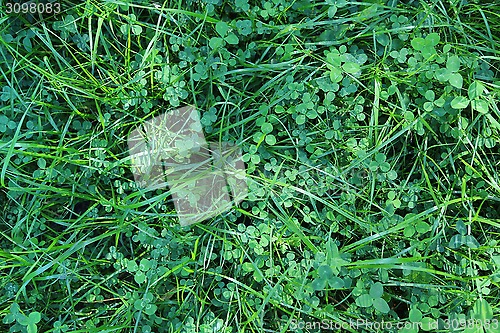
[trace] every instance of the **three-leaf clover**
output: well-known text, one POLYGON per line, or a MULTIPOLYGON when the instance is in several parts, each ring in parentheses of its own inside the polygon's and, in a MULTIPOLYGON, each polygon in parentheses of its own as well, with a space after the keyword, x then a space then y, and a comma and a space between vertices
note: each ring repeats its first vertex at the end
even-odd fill
POLYGON ((326 265, 321 265, 317 270, 318 276, 312 283, 312 287, 316 290, 323 290, 328 284, 330 288, 337 289, 344 287, 344 280, 339 277, 335 275, 333 270, 330 266, 326 265))
POLYGON ((55 31, 60 31, 61 37, 61 38, 65 39, 69 37, 69 34, 76 34, 77 32, 76 19, 72 16, 74 15, 66 15, 63 19, 62 21, 57 21, 53 23, 53 27, 55 31))
POLYGON ((123 35, 127 36, 130 32, 134 35, 140 35, 142 32, 142 27, 135 22, 137 22, 136 17, 134 14, 129 14, 128 18, 130 23, 122 24, 120 27, 120 31, 121 31, 123 35))
POLYGON ((355 301, 358 306, 363 307, 369 307, 373 306, 377 310, 383 313, 387 313, 391 310, 388 304, 382 297, 384 292, 383 286, 380 282, 376 282, 371 286, 368 294, 364 293, 357 297, 355 301))
POLYGON ((17 127, 17 123, 11 120, 6 116, 4 115, 0 115, 0 132, 4 133, 9 129, 13 130, 14 129, 17 127))
POLYGON ((446 68, 447 72, 446 73, 448 81, 452 86, 458 89, 461 89, 463 85, 463 79, 462 75, 458 72, 460 68, 460 64, 461 62, 459 57, 455 55, 451 55, 447 60, 446 64, 446 68))
POLYGON ((436 54, 436 51, 435 46, 439 44, 440 38, 439 34, 437 33, 430 33, 424 38, 418 37, 413 39, 411 42, 412 47, 417 51, 420 51, 422 55, 425 59, 427 59, 436 54))
POLYGON ((145 282, 147 278, 146 273, 147 272, 152 268, 153 268, 153 261, 144 258, 140 261, 139 265, 133 260, 128 260, 127 263, 127 270, 132 273, 136 273, 134 275, 134 280, 139 284, 141 284, 145 282))
POLYGON ((33 311, 35 312, 31 312, 28 316, 21 314, 16 318, 18 323, 23 326, 26 326, 27 330, 28 333, 35 333, 38 331, 37 324, 41 319, 41 315, 39 312, 33 311))
POLYGON ((152 293, 150 292, 146 292, 143 297, 142 299, 137 299, 134 303, 134 308, 139 311, 141 311, 141 310, 148 315, 152 315, 156 312, 157 308, 157 306, 153 303, 154 297, 152 293))
POLYGON ((475 110, 483 114, 487 114, 489 107, 489 102, 484 98, 485 86, 479 81, 475 81, 468 87, 468 96, 471 103, 471 107, 475 110))
POLYGON ((209 40, 209 44, 212 49, 217 49, 225 45, 226 42, 230 44, 235 45, 239 43, 238 37, 232 32, 232 28, 224 21, 220 21, 216 23, 215 28, 220 37, 213 37, 209 40))

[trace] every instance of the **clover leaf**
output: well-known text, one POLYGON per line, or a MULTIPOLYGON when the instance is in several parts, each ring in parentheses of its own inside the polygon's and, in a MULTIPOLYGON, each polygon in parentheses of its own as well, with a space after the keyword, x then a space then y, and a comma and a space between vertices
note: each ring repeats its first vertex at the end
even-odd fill
POLYGON ((8 101, 9 100, 14 96, 12 88, 8 86, 4 86, 0 95, 0 100, 4 101, 8 101))
POLYGON ((124 36, 129 36, 127 35, 131 32, 132 34, 137 36, 141 34, 143 30, 141 26, 137 24, 136 25, 137 19, 135 15, 136 14, 129 14, 128 17, 128 23, 123 24, 120 26, 120 30, 124 36))
POLYGON ((355 74, 359 72, 360 70, 360 65, 356 63, 352 62, 347 62, 342 65, 342 69, 347 73, 351 74, 355 74))
POLYGON ((0 115, 0 132, 5 133, 8 129, 12 130, 16 128, 17 128, 17 124, 15 121, 11 120, 6 116, 4 115, 0 115))
POLYGON ((451 73, 449 76, 448 80, 451 85, 456 88, 461 89, 463 85, 463 78, 461 74, 459 73, 451 73))
POLYGON ((238 9, 242 11, 248 11, 250 8, 250 4, 249 6, 248 0, 235 0, 235 4, 238 9))
POLYGON ((144 298, 135 300, 134 304, 134 308, 139 311, 142 311, 148 315, 152 315, 157 311, 158 307, 153 303, 154 297, 152 293, 150 292, 146 292, 143 297, 144 298))
POLYGON ((469 99, 463 96, 457 96, 451 101, 450 106, 454 109, 464 109, 469 105, 470 101, 469 99))
POLYGON ((383 285, 379 282, 375 282, 370 288, 369 295, 373 298, 377 298, 382 297, 384 291, 383 290, 383 285))
POLYGON ((69 36, 69 34, 76 34, 77 32, 76 20, 74 16, 70 14, 64 17, 62 21, 57 21, 53 23, 53 29, 60 32, 63 39, 67 39, 69 36))
POLYGON ((358 296, 355 301, 358 306, 366 308, 367 307, 371 307, 373 304, 373 298, 368 294, 363 294, 359 296, 358 296))
POLYGON ((422 55, 426 60, 437 53, 435 47, 435 46, 439 44, 440 38, 439 34, 435 33, 429 33, 425 38, 417 37, 411 40, 411 45, 416 51, 420 51, 422 55))
POLYGON ((482 97, 483 94, 485 90, 485 86, 479 81, 473 81, 470 85, 468 89, 468 96, 470 100, 473 100, 482 97))
POLYGON ((220 21, 218 22, 217 22, 215 27, 216 29, 216 30, 221 37, 225 37, 230 29, 229 25, 226 22, 220 21))
POLYGON ((238 20, 235 24, 239 34, 246 36, 250 35, 252 32, 252 21, 248 20, 238 20))
POLYGON ((489 111, 489 102, 483 99, 475 99, 471 101, 471 107, 475 110, 483 114, 487 114, 489 111))
POLYGON ((266 143, 271 146, 275 145, 277 142, 277 141, 276 137, 272 134, 268 134, 267 136, 266 134, 265 141, 266 143))
POLYGON ((214 37, 210 39, 209 44, 212 49, 217 49, 224 46, 225 42, 232 45, 235 45, 239 43, 239 38, 235 34, 231 32, 231 28, 226 22, 220 21, 216 23, 215 28, 220 37, 214 37))
POLYGON ((41 319, 41 315, 39 312, 33 311, 35 312, 31 312, 27 317, 26 315, 22 314, 17 318, 17 322, 22 326, 26 326, 27 330, 28 333, 37 333, 38 329, 37 325, 36 325, 41 319))
POLYGON ((366 308, 373 306, 377 310, 383 313, 387 313, 391 310, 388 304, 382 297, 383 293, 384 293, 383 289, 383 285, 379 282, 372 285, 368 294, 364 293, 357 297, 355 301, 357 305, 361 307, 366 308))
POLYGON ((452 72, 458 72, 460 68, 460 58, 454 54, 447 59, 446 66, 447 69, 452 72))
POLYGON ((476 319, 481 320, 483 323, 493 318, 493 310, 492 306, 488 303, 488 301, 484 299, 477 299, 474 304, 472 312, 472 316, 476 319))
POLYGON ((63 324, 61 321, 57 321, 53 323, 54 329, 54 333, 63 333, 68 331, 69 330, 69 326, 67 324, 63 324))
POLYGON ((390 308, 388 304, 383 298, 379 297, 373 299, 373 304, 374 308, 384 314, 389 312, 390 310, 390 308))
POLYGON ((321 290, 325 289, 328 284, 330 288, 336 289, 344 288, 344 280, 334 275, 334 272, 330 266, 326 265, 321 265, 317 270, 318 277, 314 280, 311 285, 314 290, 321 290))
POLYGON ((214 50, 218 49, 223 46, 224 46, 224 39, 219 37, 212 37, 209 42, 209 46, 214 50))

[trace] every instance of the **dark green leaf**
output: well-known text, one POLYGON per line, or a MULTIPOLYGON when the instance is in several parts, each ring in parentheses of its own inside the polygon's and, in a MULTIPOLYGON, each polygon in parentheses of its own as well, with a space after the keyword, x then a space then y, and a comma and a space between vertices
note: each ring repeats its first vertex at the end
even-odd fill
POLYGON ((475 82, 471 83, 468 89, 468 96, 470 100, 472 100, 481 97, 483 93, 485 88, 483 84, 479 81, 473 81, 475 82))
POLYGON ((217 32, 221 37, 225 37, 227 34, 229 30, 229 26, 226 22, 220 21, 216 23, 216 27, 215 27, 217 32))
POLYGON ((373 298, 368 294, 363 294, 358 297, 357 297, 355 301, 358 306, 363 307, 369 307, 373 305, 373 298))
POLYGON ((387 302, 382 298, 377 298, 373 299, 373 304, 374 308, 383 313, 388 313, 390 310, 390 308, 387 302))
POLYGON ((459 71, 460 67, 460 60, 458 56, 454 55, 453 55, 449 57, 446 63, 446 68, 451 71, 454 72, 455 72, 459 71))
POLYGON ((469 99, 463 96, 456 96, 451 102, 451 107, 455 109, 462 109, 466 108, 469 104, 469 99))
POLYGON ((457 73, 451 73, 449 77, 449 82, 452 86, 456 88, 461 89, 463 85, 463 79, 461 74, 457 73))
POLYGON ((382 297, 383 293, 384 293, 383 289, 383 285, 379 282, 375 282, 370 288, 370 289, 369 293, 372 298, 377 298, 382 297))
POLYGON ((352 62, 346 62, 342 67, 343 70, 347 73, 354 74, 360 71, 360 65, 356 63, 352 62))

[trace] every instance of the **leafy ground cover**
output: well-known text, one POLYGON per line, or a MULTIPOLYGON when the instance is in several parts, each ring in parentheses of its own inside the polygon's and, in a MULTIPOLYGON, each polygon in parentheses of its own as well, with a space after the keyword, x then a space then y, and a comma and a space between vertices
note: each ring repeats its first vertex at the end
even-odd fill
POLYGON ((500 5, 494 1, 457 0, 383 1, 206 0, 150 3, 145 1, 103 2, 88 0, 77 5, 62 1, 60 13, 0 14, 0 288, 2 332, 319 332, 341 325, 346 332, 414 332, 429 331, 500 332, 497 320, 499 311, 500 255, 499 93, 500 5), (168 190, 139 191, 131 171, 126 139, 133 127, 154 116, 187 104, 200 108, 206 140, 232 142, 243 148, 250 196, 231 211, 196 225, 180 228, 168 190), (395 326, 351 326, 351 322, 390 323, 395 326), (419 324, 395 327, 400 322, 419 324))

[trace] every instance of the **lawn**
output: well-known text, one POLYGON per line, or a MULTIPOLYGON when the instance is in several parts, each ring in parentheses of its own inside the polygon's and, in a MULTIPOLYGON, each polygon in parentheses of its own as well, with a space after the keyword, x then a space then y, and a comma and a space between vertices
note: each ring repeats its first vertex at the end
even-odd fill
MULTIPOLYGON (((7 0, 0 5, 0 332, 36 333, 117 332, 149 333, 176 332, 441 332, 500 333, 500 108, 500 2, 467 0, 351 0, 301 1, 296 0, 84 1, 52 0, 17 3, 7 0), (229 209, 187 226, 181 218, 172 187, 148 188, 139 183, 128 140, 135 129, 187 105, 199 113, 199 129, 207 142, 230 144, 239 149, 244 166, 245 198, 231 202, 229 209)), ((204 196, 194 191, 188 193, 194 201, 204 196)))

